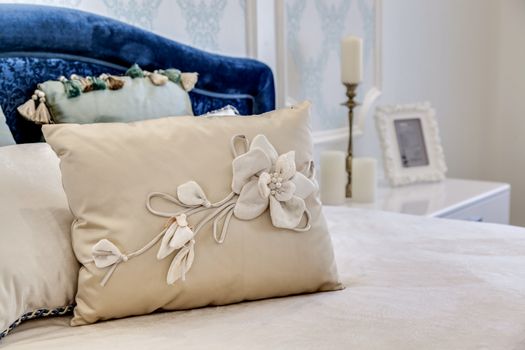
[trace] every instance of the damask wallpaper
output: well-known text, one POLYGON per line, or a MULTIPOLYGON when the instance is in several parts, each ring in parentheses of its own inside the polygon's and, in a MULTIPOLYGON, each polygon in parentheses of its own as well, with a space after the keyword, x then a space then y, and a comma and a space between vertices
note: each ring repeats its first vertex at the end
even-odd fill
POLYGON ((359 86, 358 100, 363 101, 365 95, 375 83, 375 64, 377 59, 375 49, 375 30, 376 0, 285 0, 285 7, 287 26, 287 65, 288 69, 287 82, 287 97, 295 100, 310 99, 313 103, 313 129, 318 130, 334 129, 344 127, 347 122, 347 109, 340 104, 346 100, 345 89, 340 80, 340 39, 349 34, 361 36, 364 41, 364 82, 359 86))
POLYGON ((246 0, 14 0, 0 0, 4 3, 28 3, 75 8, 119 19, 123 21, 149 30, 169 38, 207 50, 238 56, 246 56, 245 23, 245 6, 246 0))

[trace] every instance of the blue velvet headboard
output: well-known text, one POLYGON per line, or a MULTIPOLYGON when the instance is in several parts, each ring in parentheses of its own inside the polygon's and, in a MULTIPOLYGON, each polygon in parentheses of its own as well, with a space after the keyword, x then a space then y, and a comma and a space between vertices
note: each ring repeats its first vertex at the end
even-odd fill
POLYGON ((16 108, 30 97, 37 83, 75 73, 79 75, 98 75, 102 73, 121 74, 134 63, 138 63, 143 69, 150 70, 173 67, 188 72, 199 72, 199 80, 197 86, 190 94, 194 111, 196 115, 231 104, 243 114, 261 113, 274 109, 275 101, 274 85, 272 72, 265 64, 251 59, 227 57, 206 52, 168 39, 112 19, 81 11, 63 8, 29 5, 0 4, 0 105, 4 112, 9 127, 17 143, 38 142, 41 138, 40 127, 29 122, 18 115, 16 108))

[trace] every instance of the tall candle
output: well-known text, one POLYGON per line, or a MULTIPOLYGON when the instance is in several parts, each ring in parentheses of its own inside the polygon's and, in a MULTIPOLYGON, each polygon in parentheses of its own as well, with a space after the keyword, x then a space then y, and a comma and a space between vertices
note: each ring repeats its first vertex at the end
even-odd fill
POLYGON ((321 181, 320 185, 321 197, 322 203, 326 205, 339 205, 344 203, 345 199, 345 189, 347 181, 345 166, 346 156, 344 152, 338 151, 326 151, 321 153, 320 157, 321 171, 320 177, 321 181))
POLYGON ((352 165, 352 200, 356 202, 370 203, 375 201, 377 182, 376 174, 377 162, 375 158, 354 158, 352 165))
POLYGON ((363 42, 361 38, 353 36, 347 36, 341 40, 341 79, 343 83, 352 84, 357 84, 362 81, 362 74, 363 60, 362 56, 363 46, 363 42))

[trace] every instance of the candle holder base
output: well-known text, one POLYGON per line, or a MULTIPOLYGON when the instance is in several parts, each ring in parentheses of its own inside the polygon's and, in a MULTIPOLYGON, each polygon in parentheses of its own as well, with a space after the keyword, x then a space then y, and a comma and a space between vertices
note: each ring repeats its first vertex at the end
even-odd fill
POLYGON ((348 100, 341 104, 348 107, 349 136, 349 140, 346 161, 346 168, 348 179, 346 187, 346 197, 351 199, 352 195, 352 171, 353 149, 352 135, 353 133, 353 110, 356 106, 360 105, 355 99, 357 92, 358 83, 352 84, 348 83, 344 83, 347 90, 346 93, 348 100))

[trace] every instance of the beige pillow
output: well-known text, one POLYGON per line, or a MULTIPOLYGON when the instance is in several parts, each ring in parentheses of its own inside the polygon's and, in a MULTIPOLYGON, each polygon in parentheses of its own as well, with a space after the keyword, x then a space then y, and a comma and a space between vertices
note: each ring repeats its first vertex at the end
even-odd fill
POLYGON ((311 163, 312 153, 308 102, 293 109, 285 109, 250 117, 176 117, 125 124, 51 125, 43 127, 45 138, 60 157, 64 188, 75 220, 72 226, 73 249, 83 266, 80 272, 73 326, 109 319, 149 313, 158 309, 177 310, 303 293, 340 289, 330 238, 321 209, 311 163))
POLYGON ((7 334, 21 322, 33 318, 63 314, 71 311, 76 291, 79 266, 71 247, 70 228, 73 218, 70 213, 60 179, 59 161, 56 155, 46 143, 15 145, 0 148, 0 339, 7 334))

